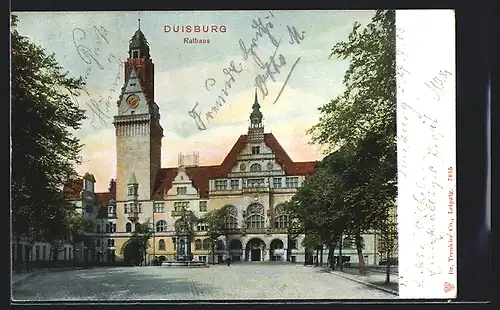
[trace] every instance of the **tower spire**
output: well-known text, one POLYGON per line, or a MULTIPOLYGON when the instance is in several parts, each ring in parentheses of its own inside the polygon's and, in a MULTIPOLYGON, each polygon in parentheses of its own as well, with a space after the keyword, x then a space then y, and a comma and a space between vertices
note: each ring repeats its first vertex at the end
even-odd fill
POLYGON ((260 105, 258 102, 257 89, 255 89, 255 97, 254 102, 252 106, 252 111, 250 115, 251 127, 260 127, 262 124, 262 118, 263 116, 260 110, 260 105))

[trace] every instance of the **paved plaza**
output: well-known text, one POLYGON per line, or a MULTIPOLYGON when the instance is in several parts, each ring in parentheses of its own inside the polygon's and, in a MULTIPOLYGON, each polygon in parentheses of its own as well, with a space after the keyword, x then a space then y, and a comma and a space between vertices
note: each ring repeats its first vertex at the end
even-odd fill
POLYGON ((381 291, 334 274, 325 272, 320 268, 307 267, 299 265, 250 264, 216 265, 208 268, 132 267, 98 268, 44 273, 19 282, 13 285, 13 300, 54 301, 122 300, 242 300, 263 299, 267 300, 288 299, 393 299, 398 296, 381 291))

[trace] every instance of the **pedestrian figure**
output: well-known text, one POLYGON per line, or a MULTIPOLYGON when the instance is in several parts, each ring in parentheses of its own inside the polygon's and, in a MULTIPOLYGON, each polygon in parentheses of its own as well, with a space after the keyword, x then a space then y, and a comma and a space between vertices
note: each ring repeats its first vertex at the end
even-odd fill
POLYGON ((231 264, 232 257, 231 259, 230 255, 227 259, 227 265, 230 266, 231 264))

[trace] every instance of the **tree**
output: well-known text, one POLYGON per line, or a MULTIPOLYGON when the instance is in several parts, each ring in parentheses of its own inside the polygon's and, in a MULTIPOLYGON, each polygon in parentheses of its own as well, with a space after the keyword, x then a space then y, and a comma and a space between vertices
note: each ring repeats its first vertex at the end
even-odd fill
POLYGON ((215 263, 215 257, 217 241, 221 236, 227 236, 229 229, 228 225, 229 211, 230 206, 224 206, 221 208, 212 210, 206 213, 201 220, 207 224, 208 228, 207 235, 210 241, 211 246, 212 258, 212 262, 215 263))
POLYGON ((319 109, 321 114, 319 122, 308 131, 313 135, 312 142, 327 146, 328 153, 344 145, 358 145, 360 140, 369 132, 385 133, 395 139, 396 125, 396 57, 395 14, 393 10, 385 11, 379 10, 364 29, 360 30, 361 25, 356 21, 346 43, 338 42, 332 49, 330 56, 350 60, 350 63, 343 80, 345 91, 334 99, 319 109))
MULTIPOLYGON (((349 59, 350 63, 343 80, 345 88, 344 92, 319 109, 321 114, 319 122, 308 131, 312 136, 312 142, 327 146, 327 152, 338 150, 335 155, 326 160, 340 180, 343 200, 352 216, 346 229, 360 241, 363 231, 383 226, 386 210, 390 202, 394 202, 396 195, 396 176, 397 172, 396 151, 396 77, 395 12, 378 10, 371 21, 364 29, 356 22, 346 42, 339 42, 333 46, 330 57, 349 59)), ((362 266, 363 262, 361 242, 357 242, 358 255, 362 266)))
POLYGON ((64 200, 61 189, 66 181, 76 176, 74 166, 80 162, 79 153, 81 145, 72 132, 80 128, 81 122, 85 118, 84 111, 70 99, 69 94, 78 95, 84 85, 83 79, 70 77, 68 72, 63 72, 61 66, 56 62, 54 54, 46 55, 45 50, 17 32, 16 28, 18 21, 17 16, 11 15, 11 77, 12 149, 12 209, 11 213, 13 233, 16 237, 18 246, 21 238, 26 238, 32 242, 47 236, 53 225, 64 230, 68 227, 63 224, 71 218, 72 211, 64 209, 69 206, 64 200))
POLYGON ((152 226, 150 222, 146 222, 144 223, 138 223, 135 227, 135 229, 131 236, 130 241, 132 244, 131 250, 139 251, 140 255, 140 261, 137 263, 141 263, 146 260, 147 248, 150 246, 149 241, 153 235, 154 231, 152 226))
POLYGON ((317 236, 321 245, 326 244, 330 249, 334 248, 347 226, 348 215, 346 211, 341 189, 342 184, 336 174, 322 161, 315 169, 313 174, 295 194, 293 198, 285 206, 286 210, 289 212, 292 224, 295 220, 293 227, 289 228, 291 234, 294 235, 301 233, 312 236, 317 236))

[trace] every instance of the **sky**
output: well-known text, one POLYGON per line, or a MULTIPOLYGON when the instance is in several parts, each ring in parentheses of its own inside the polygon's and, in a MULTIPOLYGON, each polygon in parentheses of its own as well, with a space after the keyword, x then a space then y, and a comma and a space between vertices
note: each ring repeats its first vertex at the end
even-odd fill
POLYGON ((79 174, 92 173, 96 177, 96 191, 107 191, 110 179, 116 177, 116 156, 113 117, 117 112, 117 100, 124 81, 124 69, 119 60, 126 61, 129 41, 139 26, 149 43, 151 57, 155 65, 155 102, 159 105, 164 135, 162 146, 162 167, 176 167, 179 153, 199 153, 200 165, 219 165, 240 135, 247 132, 251 110, 256 90, 264 119, 265 132, 272 132, 294 161, 320 160, 324 155, 320 146, 310 144, 311 136, 305 132, 318 122, 320 115, 318 109, 343 91, 342 81, 349 62, 343 59, 329 58, 330 51, 335 43, 346 40, 355 22, 366 25, 374 15, 373 11, 248 11, 191 12, 19 12, 19 32, 44 48, 48 54, 55 53, 56 61, 73 76, 87 76, 86 91, 74 100, 86 111, 88 118, 75 133, 84 145, 81 154, 83 163, 75 168, 79 174), (240 41, 249 50, 257 30, 252 25, 260 20, 267 31, 256 42, 255 52, 263 63, 271 63, 273 52, 279 73, 271 66, 273 73, 266 81, 267 97, 256 85, 255 78, 266 73, 250 55, 246 60, 240 41), (217 26, 217 32, 184 33, 164 32, 176 25, 206 25, 217 26), (207 120, 205 113, 211 110, 229 78, 231 86, 223 96, 225 101, 211 120, 207 120), (196 106, 196 112, 201 114, 206 130, 200 130, 189 112, 196 106), (209 39, 210 43, 185 44, 186 39, 209 39), (239 72, 232 72, 232 77, 224 73, 232 62, 239 72), (292 40, 289 29, 296 30, 303 39, 292 40), (96 102, 102 112, 96 113, 91 110, 90 102, 96 102), (221 26, 225 26, 225 32, 220 32, 221 26))

